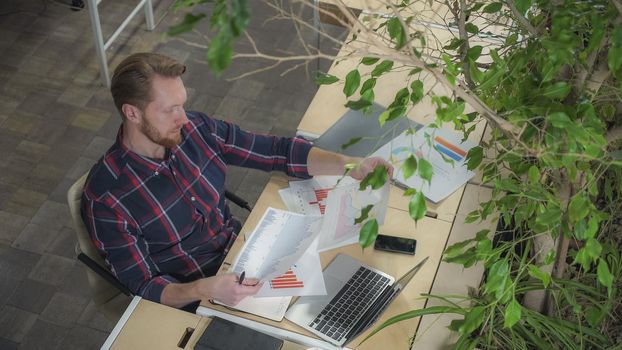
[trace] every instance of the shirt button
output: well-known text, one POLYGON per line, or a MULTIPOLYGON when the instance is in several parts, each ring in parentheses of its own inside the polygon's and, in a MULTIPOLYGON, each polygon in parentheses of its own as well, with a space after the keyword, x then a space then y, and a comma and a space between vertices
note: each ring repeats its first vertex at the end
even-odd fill
POLYGON ((190 199, 192 200, 190 201, 196 201, 196 199, 193 195, 190 199))
POLYGON ((176 172, 175 171, 171 172, 174 174, 172 175, 176 175, 176 172))
POLYGON ((176 159, 175 155, 171 155, 171 157, 173 160, 176 159))
POLYGON ((154 174, 157 176, 159 175, 159 172, 157 171, 156 170, 154 174))

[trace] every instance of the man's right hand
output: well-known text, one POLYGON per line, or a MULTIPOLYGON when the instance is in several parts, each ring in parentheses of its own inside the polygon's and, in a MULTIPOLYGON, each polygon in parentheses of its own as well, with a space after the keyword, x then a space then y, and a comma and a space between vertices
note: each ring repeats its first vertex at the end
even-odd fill
POLYGON ((262 285, 259 281, 252 279, 245 279, 243 284, 239 284, 237 275, 231 273, 214 276, 198 280, 194 282, 198 292, 202 297, 204 299, 214 299, 227 305, 234 306, 238 304, 243 299, 248 296, 254 295, 258 292, 262 285))

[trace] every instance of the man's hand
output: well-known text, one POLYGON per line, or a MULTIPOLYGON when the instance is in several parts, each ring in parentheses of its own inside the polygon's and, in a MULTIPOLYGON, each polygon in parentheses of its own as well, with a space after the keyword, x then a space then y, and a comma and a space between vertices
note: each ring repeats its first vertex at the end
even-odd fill
POLYGON ((392 165, 381 157, 371 157, 363 159, 359 159, 359 161, 356 165, 348 174, 353 178, 360 181, 364 179, 369 173, 373 172, 375 168, 379 165, 384 166, 387 170, 388 174, 388 178, 391 179, 394 169, 392 165))
POLYGON ((262 285, 259 281, 251 279, 244 279, 243 284, 239 284, 237 275, 231 273, 218 275, 195 281, 197 290, 203 299, 214 299, 231 306, 235 306, 243 299, 248 296, 254 295, 258 292, 262 285))

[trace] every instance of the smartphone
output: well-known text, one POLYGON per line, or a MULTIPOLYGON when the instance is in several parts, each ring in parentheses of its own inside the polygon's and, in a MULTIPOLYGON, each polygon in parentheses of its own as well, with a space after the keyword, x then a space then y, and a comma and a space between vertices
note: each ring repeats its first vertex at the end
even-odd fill
POLYGON ((374 249, 385 251, 401 253, 412 255, 416 254, 415 253, 416 247, 416 240, 414 239, 390 236, 379 234, 376 239, 374 246, 374 249))

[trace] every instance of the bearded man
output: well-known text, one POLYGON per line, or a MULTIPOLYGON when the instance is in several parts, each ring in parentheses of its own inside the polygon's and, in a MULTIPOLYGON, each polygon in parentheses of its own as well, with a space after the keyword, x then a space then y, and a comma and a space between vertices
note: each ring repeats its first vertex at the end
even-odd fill
POLYGON ((204 299, 215 299, 233 306, 245 297, 256 293, 261 285, 239 284, 234 274, 215 275, 225 255, 237 236, 241 225, 231 214, 224 195, 226 171, 229 166, 239 166, 267 171, 281 171, 292 177, 305 178, 315 175, 342 175, 347 164, 359 164, 349 175, 356 179, 362 179, 379 164, 392 171, 391 165, 379 158, 353 158, 318 149, 302 139, 281 137, 249 133, 228 122, 210 118, 205 113, 184 111, 187 94, 181 77, 186 67, 174 59, 156 53, 136 53, 124 59, 115 70, 110 87, 115 105, 123 118, 116 141, 90 171, 82 197, 82 216, 93 242, 113 274, 136 295, 174 307, 183 307, 204 299))

